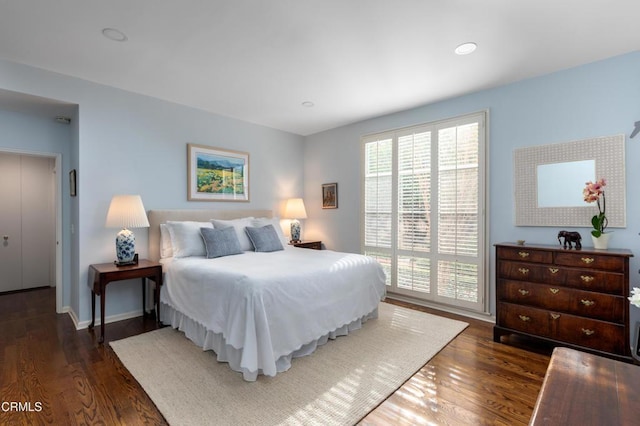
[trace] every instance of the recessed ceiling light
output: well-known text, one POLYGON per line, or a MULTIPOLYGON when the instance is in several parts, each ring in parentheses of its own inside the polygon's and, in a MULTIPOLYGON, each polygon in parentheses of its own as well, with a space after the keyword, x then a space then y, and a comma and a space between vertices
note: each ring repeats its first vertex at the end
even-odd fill
POLYGON ((124 42, 128 40, 127 36, 124 33, 117 29, 111 28, 105 28, 102 30, 102 34, 107 38, 113 41, 122 42, 124 42))
POLYGON ((461 55, 466 55, 471 53, 475 51, 477 47, 476 43, 470 42, 466 42, 456 47, 455 52, 456 54, 461 55))
POLYGON ((314 106, 314 103, 310 101, 305 101, 304 103, 303 101, 301 105, 304 107, 310 108, 314 106))

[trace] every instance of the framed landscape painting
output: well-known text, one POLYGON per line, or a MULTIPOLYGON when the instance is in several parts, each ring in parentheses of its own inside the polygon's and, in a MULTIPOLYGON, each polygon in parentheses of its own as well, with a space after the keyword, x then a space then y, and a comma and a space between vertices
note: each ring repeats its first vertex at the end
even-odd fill
POLYGON ((188 158, 188 201, 232 201, 249 202, 249 153, 234 151, 193 144, 187 144, 188 158))

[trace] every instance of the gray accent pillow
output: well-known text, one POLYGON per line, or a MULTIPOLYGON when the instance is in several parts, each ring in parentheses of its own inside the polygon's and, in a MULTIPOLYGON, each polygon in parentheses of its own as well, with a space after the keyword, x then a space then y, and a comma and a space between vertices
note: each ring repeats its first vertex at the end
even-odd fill
POLYGON ((272 224, 261 227, 246 227, 245 230, 254 247, 256 252, 270 252, 284 250, 283 246, 277 233, 273 225, 272 224))
MULTIPOLYGON (((280 240, 285 247, 289 244, 289 239, 285 236, 282 230, 279 217, 273 217, 271 218, 256 218, 252 219, 250 224, 244 226, 262 227, 271 224, 280 238, 280 240)), ((289 226, 287 223, 287 227, 289 226)))
POLYGON ((242 254, 243 252, 236 233, 234 227, 220 228, 207 228, 203 227, 200 230, 206 249, 206 257, 210 259, 231 255, 242 254))

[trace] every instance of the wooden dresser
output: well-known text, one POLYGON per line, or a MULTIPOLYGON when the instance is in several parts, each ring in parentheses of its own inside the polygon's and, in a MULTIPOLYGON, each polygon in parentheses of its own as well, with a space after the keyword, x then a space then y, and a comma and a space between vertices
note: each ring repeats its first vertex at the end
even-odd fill
POLYGON ((494 341, 499 342, 502 335, 515 333, 556 343, 560 346, 566 346, 627 361, 632 361, 629 339, 629 259, 633 255, 629 250, 619 249, 598 250, 585 248, 581 250, 565 249, 558 245, 520 245, 503 243, 496 245, 496 325, 494 329, 494 341))

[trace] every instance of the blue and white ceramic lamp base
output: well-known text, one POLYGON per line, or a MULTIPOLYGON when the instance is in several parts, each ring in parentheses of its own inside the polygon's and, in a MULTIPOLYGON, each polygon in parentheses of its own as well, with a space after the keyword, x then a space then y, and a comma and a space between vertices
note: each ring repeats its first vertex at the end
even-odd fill
POLYGON ((118 263, 125 263, 134 261, 135 251, 135 237, 133 232, 125 228, 120 231, 117 235, 116 240, 116 249, 117 259, 118 263))
POLYGON ((293 219, 291 222, 290 228, 291 234, 291 242, 295 243, 300 242, 300 234, 301 232, 300 223, 297 219, 293 219))

